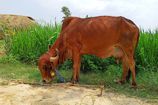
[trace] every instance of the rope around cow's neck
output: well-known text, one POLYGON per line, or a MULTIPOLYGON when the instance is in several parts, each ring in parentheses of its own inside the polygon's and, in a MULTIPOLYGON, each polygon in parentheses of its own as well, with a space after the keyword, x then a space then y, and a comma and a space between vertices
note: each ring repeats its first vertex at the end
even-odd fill
POLYGON ((65 81, 64 76, 63 78, 57 69, 55 69, 55 71, 56 75, 59 80, 58 82, 60 83, 64 83, 65 81))

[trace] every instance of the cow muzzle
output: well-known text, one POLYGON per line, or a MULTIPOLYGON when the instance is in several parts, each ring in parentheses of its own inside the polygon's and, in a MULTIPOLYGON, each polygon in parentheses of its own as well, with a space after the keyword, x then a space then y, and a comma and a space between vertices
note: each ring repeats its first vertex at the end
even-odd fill
POLYGON ((50 84, 51 83, 53 79, 43 79, 42 82, 44 84, 50 84))
POLYGON ((55 71, 53 70, 51 70, 50 73, 50 77, 47 77, 43 78, 42 83, 45 84, 50 84, 53 80, 56 75, 55 71))

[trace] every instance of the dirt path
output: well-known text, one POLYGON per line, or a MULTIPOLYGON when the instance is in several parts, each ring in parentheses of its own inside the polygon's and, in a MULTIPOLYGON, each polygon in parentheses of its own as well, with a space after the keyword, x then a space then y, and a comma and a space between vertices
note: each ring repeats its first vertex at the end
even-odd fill
POLYGON ((119 95, 115 93, 106 92, 106 88, 105 91, 103 93, 103 95, 99 97, 98 94, 100 94, 100 88, 91 88, 80 86, 70 86, 70 84, 62 84, 47 86, 37 86, 26 84, 9 83, 9 84, 0 86, 0 105, 157 105, 155 104, 150 104, 142 100, 134 98, 130 98, 123 95, 119 95))

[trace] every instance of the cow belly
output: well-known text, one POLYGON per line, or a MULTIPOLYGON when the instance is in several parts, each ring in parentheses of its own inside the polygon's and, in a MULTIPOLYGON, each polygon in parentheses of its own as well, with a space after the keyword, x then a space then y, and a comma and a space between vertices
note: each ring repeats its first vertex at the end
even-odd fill
POLYGON ((104 49, 103 48, 101 49, 94 49, 85 53, 86 54, 95 55, 100 58, 105 58, 112 57, 113 55, 114 58, 121 59, 124 55, 124 51, 122 50, 123 49, 117 46, 112 46, 104 49))

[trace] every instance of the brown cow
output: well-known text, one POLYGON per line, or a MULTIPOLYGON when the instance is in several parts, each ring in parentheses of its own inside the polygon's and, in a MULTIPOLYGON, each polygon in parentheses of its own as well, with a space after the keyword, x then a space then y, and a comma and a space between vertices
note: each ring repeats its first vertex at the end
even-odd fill
POLYGON ((54 70, 59 64, 63 63, 66 59, 71 58, 72 58, 73 64, 73 71, 72 82, 74 83, 79 80, 80 67, 81 61, 81 56, 85 54, 88 54, 95 55, 101 58, 105 58, 113 56, 114 57, 122 61, 122 65, 123 71, 122 77, 120 81, 117 82, 122 83, 126 82, 126 77, 129 70, 129 68, 132 73, 132 86, 136 86, 135 65, 134 55, 135 49, 137 45, 139 37, 139 30, 137 26, 130 20, 120 16, 121 17, 105 16, 98 16, 100 17, 84 18, 86 19, 75 17, 71 17, 67 18, 63 21, 62 30, 58 38, 49 50, 49 51, 40 57, 39 62, 39 68, 41 72, 43 80, 47 82, 51 81, 52 77, 51 72, 54 72, 54 70))

